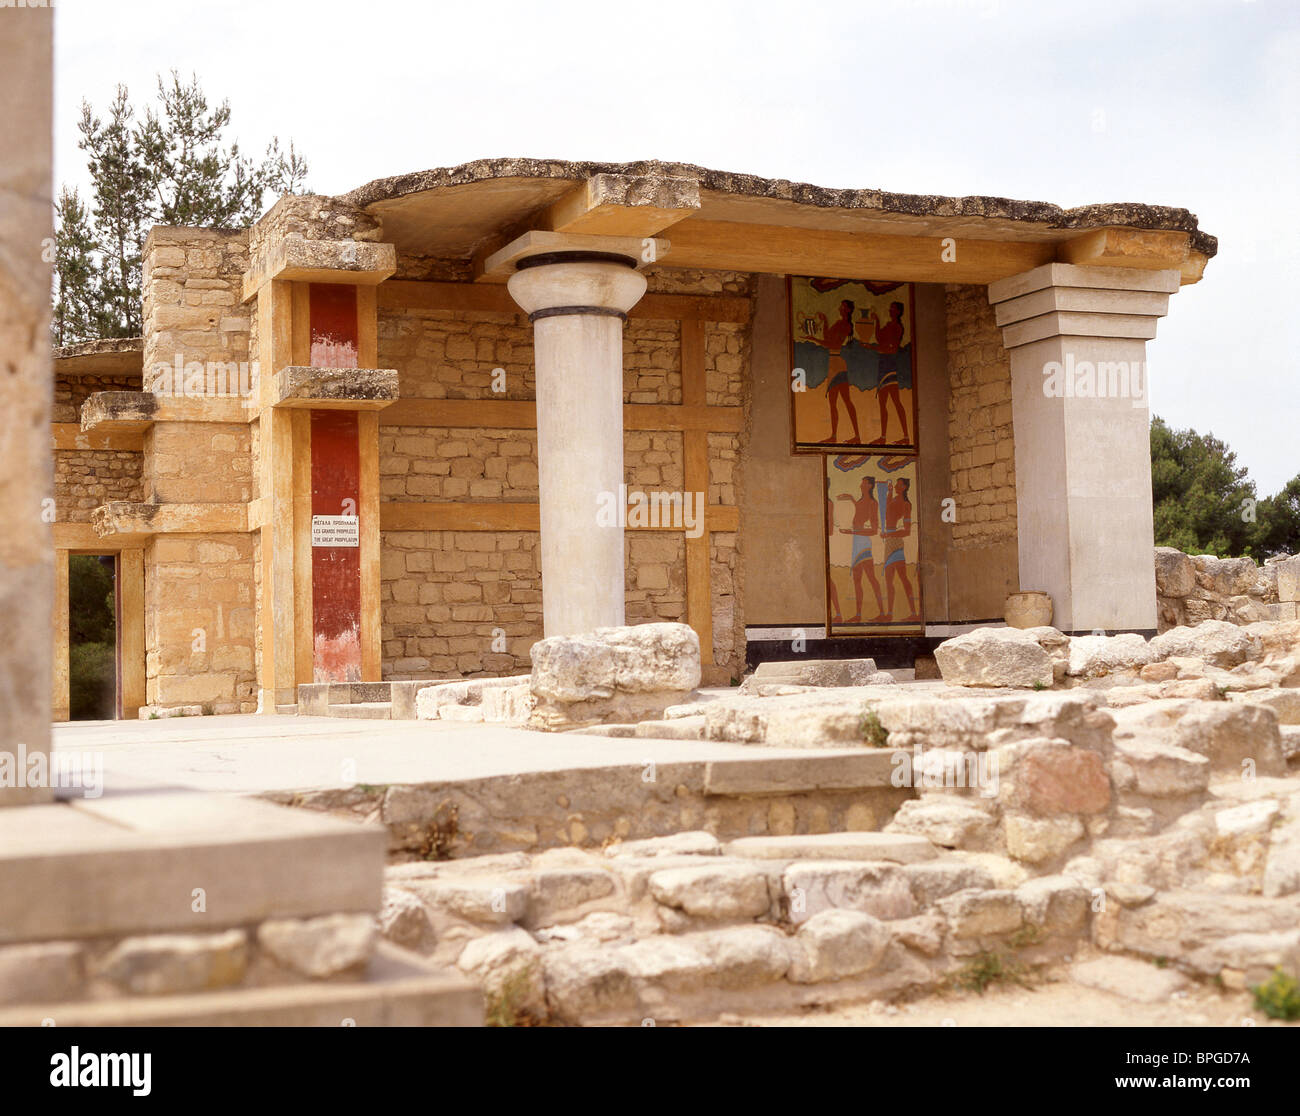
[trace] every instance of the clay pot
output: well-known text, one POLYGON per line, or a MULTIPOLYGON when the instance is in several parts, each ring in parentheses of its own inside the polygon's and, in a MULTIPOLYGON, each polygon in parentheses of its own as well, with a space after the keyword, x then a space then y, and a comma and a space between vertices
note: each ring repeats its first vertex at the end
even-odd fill
POLYGON ((1021 629, 1051 625, 1053 614, 1053 603, 1049 593, 1038 591, 1027 591, 1008 595, 1005 604, 1004 619, 1008 626, 1021 629))

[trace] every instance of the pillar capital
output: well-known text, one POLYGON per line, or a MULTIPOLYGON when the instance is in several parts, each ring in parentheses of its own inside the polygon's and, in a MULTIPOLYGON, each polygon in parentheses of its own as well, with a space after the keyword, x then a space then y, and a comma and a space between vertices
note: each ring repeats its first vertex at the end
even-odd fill
POLYGON ((508 282, 509 293, 534 322, 550 317, 587 314, 625 319, 627 312, 644 294, 648 285, 645 276, 635 269, 635 261, 617 254, 574 251, 541 253, 522 259, 508 282))
POLYGON ((1167 313, 1169 296, 1180 288, 1178 270, 1138 270, 1130 268, 1084 267, 1070 264, 1050 263, 988 285, 988 301, 994 306, 997 323, 1002 329, 1005 348, 1012 349, 1052 337, 1126 338, 1144 340, 1155 338, 1157 320, 1167 313))

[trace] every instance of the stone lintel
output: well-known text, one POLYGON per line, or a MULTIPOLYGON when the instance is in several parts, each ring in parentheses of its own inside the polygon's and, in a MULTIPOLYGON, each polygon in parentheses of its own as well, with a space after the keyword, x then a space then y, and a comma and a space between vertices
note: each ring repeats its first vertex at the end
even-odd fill
POLYGON ((625 236, 605 236, 535 230, 525 233, 490 255, 483 261, 481 272, 476 276, 478 280, 504 282, 515 272, 517 263, 529 256, 557 252, 597 252, 625 256, 635 261, 639 269, 662 258, 670 250, 670 241, 661 238, 625 236))
POLYGON ((273 386, 272 405, 284 408, 379 410, 388 406, 399 398, 399 375, 396 369, 331 368, 300 366, 287 366, 277 373, 273 386))
POLYGON ((396 272, 396 250, 394 244, 352 240, 310 240, 297 236, 288 236, 274 241, 255 257, 243 282, 242 301, 251 300, 263 285, 274 280, 377 285, 396 272))
POLYGON ((92 512, 91 522, 97 536, 122 545, 137 544, 151 536, 162 534, 225 534, 246 533, 248 529, 247 504, 238 503, 162 504, 113 501, 100 506, 92 512))
POLYGON ((81 431, 86 432, 94 431, 130 433, 142 432, 157 422, 195 422, 242 423, 250 421, 254 414, 249 401, 238 395, 166 395, 149 392, 110 391, 94 393, 88 397, 81 410, 81 431))

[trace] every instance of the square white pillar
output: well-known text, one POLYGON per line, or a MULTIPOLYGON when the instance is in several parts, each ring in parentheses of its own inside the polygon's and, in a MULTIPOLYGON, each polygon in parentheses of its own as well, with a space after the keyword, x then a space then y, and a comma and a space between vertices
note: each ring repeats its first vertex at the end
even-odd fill
POLYGON ((1145 348, 1179 283, 1179 272, 1050 264, 990 285, 989 294, 1011 358, 1021 590, 1047 591, 1054 601, 1054 625, 1064 631, 1155 630, 1157 624, 1149 437, 1149 401, 1145 348))

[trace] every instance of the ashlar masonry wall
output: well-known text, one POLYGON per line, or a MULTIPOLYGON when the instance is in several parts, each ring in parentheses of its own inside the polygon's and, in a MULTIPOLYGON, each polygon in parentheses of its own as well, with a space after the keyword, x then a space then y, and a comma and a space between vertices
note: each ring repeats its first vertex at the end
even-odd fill
MULTIPOLYGON (((381 288, 379 320, 379 364, 399 370, 401 399, 479 401, 481 421, 469 426, 402 425, 399 414, 380 413, 380 493, 385 504, 535 504, 538 498, 536 437, 534 429, 492 425, 491 405, 534 399, 532 327, 521 313, 386 307, 381 288)), ((536 533, 532 530, 386 530, 382 534, 383 677, 388 678, 515 673, 529 670, 529 649, 542 634, 541 587, 536 533)), ((680 532, 627 532, 626 594, 628 623, 688 619, 686 540, 680 532)), ((631 317, 624 331, 624 401, 628 404, 682 405, 682 322, 667 318, 631 317)), ((734 598, 740 574, 735 532, 714 531, 710 540, 711 609, 715 674, 740 674, 745 637, 734 598)), ((681 492, 686 482, 684 434, 679 430, 637 430, 624 433, 625 482, 630 490, 681 492)), ((704 322, 703 347, 705 402, 713 406, 743 407, 748 335, 746 324, 704 322)), ((709 502, 735 508, 740 435, 710 433, 707 440, 709 502)), ((748 277, 662 270, 649 276, 652 293, 749 295, 748 277)))

